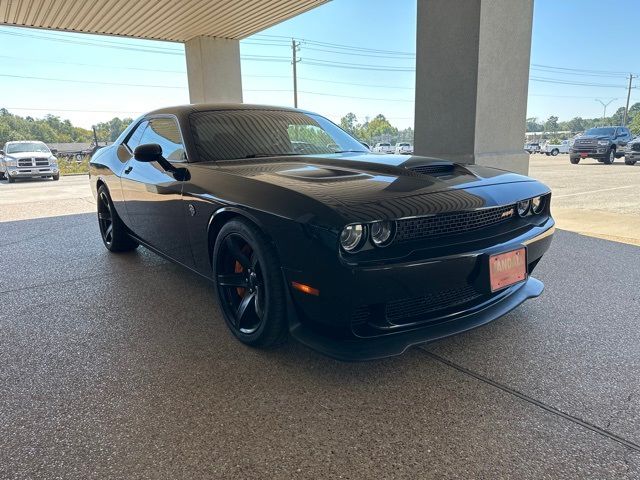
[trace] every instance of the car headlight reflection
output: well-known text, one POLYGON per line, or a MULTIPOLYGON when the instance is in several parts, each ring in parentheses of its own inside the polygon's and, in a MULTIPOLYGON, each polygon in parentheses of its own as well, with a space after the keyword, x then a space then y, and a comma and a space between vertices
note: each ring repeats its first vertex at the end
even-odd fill
POLYGON ((340 237, 340 242, 341 246, 345 251, 349 252, 353 252, 362 246, 365 235, 365 228, 362 224, 347 225, 342 231, 340 237))
POLYGON ((534 197, 531 201, 531 208, 533 213, 536 214, 540 214, 544 208, 544 197, 540 196, 536 196, 538 197, 534 197))
POLYGON ((371 224, 371 239, 374 245, 381 247, 389 245, 393 239, 395 232, 395 223, 390 221, 379 221, 371 224))
POLYGON ((522 217, 526 216, 529 211, 529 209, 531 205, 531 201, 532 200, 528 199, 527 200, 519 201, 517 204, 517 211, 519 216, 522 217))

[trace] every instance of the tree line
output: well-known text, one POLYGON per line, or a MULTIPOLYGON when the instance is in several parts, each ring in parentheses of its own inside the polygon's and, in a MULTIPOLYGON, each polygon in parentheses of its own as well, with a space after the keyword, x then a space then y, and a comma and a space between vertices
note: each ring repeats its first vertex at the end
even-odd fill
POLYGON ((394 144, 398 142, 408 142, 413 144, 414 136, 414 130, 410 127, 400 130, 392 125, 383 114, 379 114, 371 120, 366 119, 364 123, 359 122, 357 116, 353 113, 349 113, 341 118, 340 124, 341 128, 360 140, 365 142, 372 146, 380 142, 384 142, 394 144))
MULTIPOLYGON (((29 116, 23 117, 9 113, 7 109, 0 107, 0 146, 8 141, 21 140, 38 140, 48 143, 91 143, 94 139, 93 132, 89 129, 73 126, 68 119, 64 120, 57 116, 49 114, 39 120, 29 116)), ((99 141, 114 141, 127 126, 132 122, 131 118, 120 118, 116 117, 108 121, 99 123, 95 127, 99 141)))
MULTIPOLYGON (((564 131, 568 131, 574 133, 578 133, 594 127, 608 125, 623 125, 625 107, 621 107, 610 117, 585 119, 581 117, 575 117, 570 120, 561 122, 557 116, 551 116, 545 121, 540 121, 535 117, 527 118, 526 123, 526 132, 547 132, 552 133, 564 131)), ((637 135, 640 135, 640 101, 630 106, 628 115, 627 124, 632 132, 637 135)), ((567 137, 566 134, 560 137, 567 137)))

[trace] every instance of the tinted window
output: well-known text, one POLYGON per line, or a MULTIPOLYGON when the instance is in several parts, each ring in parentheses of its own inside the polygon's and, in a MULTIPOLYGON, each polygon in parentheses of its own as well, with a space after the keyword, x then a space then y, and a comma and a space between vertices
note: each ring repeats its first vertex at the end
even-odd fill
POLYGON ((603 127, 605 128, 592 128, 586 131, 584 135, 604 135, 613 136, 614 134, 615 129, 613 128, 609 128, 603 127))
POLYGON ((275 110, 226 110, 193 113, 190 117, 191 128, 197 152, 201 160, 225 160, 251 158, 262 156, 296 155, 305 154, 329 154, 344 151, 352 151, 365 152, 364 146, 332 123, 320 116, 298 112, 275 110))
POLYGON ((147 125, 147 121, 143 121, 136 127, 126 142, 125 142, 129 148, 132 152, 140 143, 140 139, 143 133, 145 128, 147 125))
POLYGON ((183 161, 185 158, 184 149, 182 142, 179 128, 175 120, 168 118, 157 118, 149 120, 147 128, 144 131, 140 140, 140 144, 159 144, 162 148, 163 155, 167 160, 174 161, 183 161))

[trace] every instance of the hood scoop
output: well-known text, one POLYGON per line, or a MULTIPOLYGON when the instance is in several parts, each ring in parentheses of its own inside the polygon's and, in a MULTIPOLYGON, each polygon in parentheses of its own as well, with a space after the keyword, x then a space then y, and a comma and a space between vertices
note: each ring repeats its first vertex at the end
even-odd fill
POLYGON ((440 163, 441 164, 431 164, 408 167, 408 169, 415 173, 423 175, 435 176, 452 174, 455 169, 455 164, 449 163, 444 164, 440 163))

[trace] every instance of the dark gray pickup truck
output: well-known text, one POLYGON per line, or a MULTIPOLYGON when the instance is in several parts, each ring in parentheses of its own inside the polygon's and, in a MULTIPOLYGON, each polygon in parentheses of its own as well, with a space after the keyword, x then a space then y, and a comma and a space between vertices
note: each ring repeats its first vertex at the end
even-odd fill
POLYGON ((616 158, 620 158, 624 156, 624 150, 626 145, 633 138, 628 128, 620 126, 609 126, 607 127, 597 127, 589 129, 583 134, 575 139, 574 143, 570 151, 570 160, 572 164, 578 164, 582 158, 593 158, 605 164, 612 164, 616 158))

